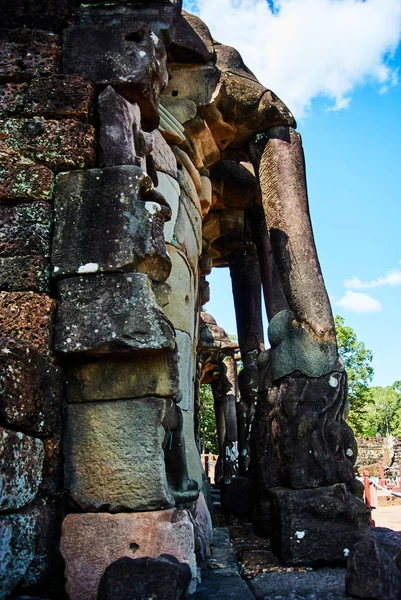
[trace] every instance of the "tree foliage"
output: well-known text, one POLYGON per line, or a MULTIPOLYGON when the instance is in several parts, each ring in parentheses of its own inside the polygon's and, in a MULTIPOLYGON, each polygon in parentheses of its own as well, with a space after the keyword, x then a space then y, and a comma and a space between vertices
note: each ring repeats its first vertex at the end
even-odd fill
POLYGON ((367 436, 373 436, 379 433, 384 436, 390 433, 395 436, 401 436, 401 381, 396 381, 392 386, 384 387, 374 387, 370 388, 371 399, 366 407, 366 411, 365 424, 363 433, 367 436))
POLYGON ((200 418, 200 435, 202 450, 202 452, 209 452, 215 454, 219 454, 217 438, 216 418, 215 417, 213 393, 210 384, 204 384, 199 386, 200 418))
POLYGON ((371 364, 373 356, 371 351, 367 349, 364 343, 358 339, 356 333, 350 326, 346 326, 343 317, 337 315, 335 318, 335 324, 339 354, 343 361, 348 375, 348 397, 350 404, 350 410, 348 421, 353 428, 356 434, 363 435, 366 421, 366 407, 371 399, 371 394, 369 385, 373 377, 373 368, 371 364))

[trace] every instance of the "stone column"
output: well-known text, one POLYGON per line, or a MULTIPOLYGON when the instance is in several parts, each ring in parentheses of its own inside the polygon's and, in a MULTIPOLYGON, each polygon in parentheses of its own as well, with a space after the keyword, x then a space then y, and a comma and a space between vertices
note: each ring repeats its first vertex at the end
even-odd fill
POLYGON ((308 207, 303 150, 299 134, 290 127, 279 126, 257 136, 251 148, 261 187, 262 201, 272 253, 271 277, 275 277, 275 263, 287 305, 278 311, 272 306, 269 328, 270 351, 267 359, 259 365, 269 372, 261 377, 266 386, 261 391, 262 397, 258 407, 253 434, 257 457, 257 469, 263 497, 270 502, 272 539, 275 552, 288 564, 298 564, 305 560, 309 562, 341 560, 368 523, 368 510, 353 494, 355 490, 353 467, 356 456, 356 445, 353 433, 343 418, 347 391, 346 376, 338 357, 333 319, 315 248, 308 207), (327 544, 316 532, 328 519, 334 523, 327 544))
POLYGON ((239 375, 239 382, 240 396, 237 405, 238 444, 239 462, 239 476, 247 476, 250 464, 250 435, 256 403, 258 398, 258 380, 256 362, 257 357, 264 348, 263 328, 261 310, 261 283, 260 270, 257 252, 251 241, 245 247, 232 253, 229 260, 236 317, 239 346, 243 363, 243 368, 239 375))

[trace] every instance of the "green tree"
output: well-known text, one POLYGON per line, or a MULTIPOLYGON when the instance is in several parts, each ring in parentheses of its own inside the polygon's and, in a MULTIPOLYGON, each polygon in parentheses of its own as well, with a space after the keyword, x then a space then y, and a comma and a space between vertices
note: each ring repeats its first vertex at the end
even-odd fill
POLYGON ((350 326, 346 326, 343 317, 337 315, 335 318, 335 324, 339 354, 343 361, 348 375, 348 399, 350 403, 350 410, 348 419, 348 423, 352 426, 356 434, 364 435, 366 419, 366 405, 371 401, 371 393, 369 387, 374 372, 371 364, 373 356, 371 351, 367 349, 364 343, 358 339, 356 333, 350 326))
POLYGON ((200 436, 202 452, 209 452, 215 454, 219 453, 217 437, 216 419, 215 417, 213 393, 210 384, 204 384, 199 386, 200 418, 200 436))
POLYGON ((365 425, 363 433, 368 436, 373 436, 377 433, 384 435, 390 433, 396 436, 401 435, 401 381, 397 381, 392 386, 382 387, 370 387, 371 399, 366 408, 366 416, 365 425))

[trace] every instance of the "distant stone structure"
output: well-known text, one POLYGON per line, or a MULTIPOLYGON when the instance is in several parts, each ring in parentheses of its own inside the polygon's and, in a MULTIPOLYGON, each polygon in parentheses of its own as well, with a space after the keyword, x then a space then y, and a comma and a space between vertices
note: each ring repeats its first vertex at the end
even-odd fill
POLYGON ((197 388, 204 375, 199 357, 207 348, 199 331, 200 312, 209 295, 206 277, 213 267, 230 267, 243 368, 237 382, 233 346, 225 345, 215 354, 221 376, 213 391, 220 410, 219 439, 226 455, 225 485, 236 475, 249 481, 255 493, 254 517, 260 528, 272 537, 274 551, 286 564, 338 562, 366 528, 370 517, 354 483, 355 439, 343 416, 347 391, 346 374, 338 356, 333 319, 316 252, 309 214, 302 145, 292 113, 274 93, 263 87, 245 65, 237 51, 214 41, 205 23, 182 10, 180 0, 143 1, 1 0, 0 67, 0 504, 0 599, 13 594, 63 597, 63 571, 70 600, 95 600, 100 580, 104 599, 113 573, 130 566, 126 560, 104 574, 109 565, 122 558, 171 556, 174 563, 155 566, 155 573, 181 572, 173 560, 189 564, 192 591, 198 579, 197 563, 208 555, 211 534, 207 483, 199 457, 197 388), (269 320, 269 350, 265 350, 261 314, 261 289, 269 320), (238 473, 228 470, 238 441, 238 473))

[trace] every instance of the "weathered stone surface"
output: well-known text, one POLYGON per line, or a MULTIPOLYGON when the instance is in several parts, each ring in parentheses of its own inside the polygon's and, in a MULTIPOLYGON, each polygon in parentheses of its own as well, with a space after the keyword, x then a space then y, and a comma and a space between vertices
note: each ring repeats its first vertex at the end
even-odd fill
POLYGON ((339 562, 345 562, 351 548, 367 530, 369 525, 370 511, 364 502, 346 490, 345 484, 337 484, 332 486, 312 489, 294 490, 283 488, 272 488, 269 493, 271 501, 271 540, 273 553, 286 565, 300 565, 327 564, 339 562))
POLYGON ((56 304, 54 300, 43 294, 38 294, 34 292, 0 292, 0 335, 3 337, 16 338, 29 343, 33 346, 40 352, 47 355, 51 349, 52 334, 53 330, 52 323, 56 304))
POLYGON ((191 580, 191 571, 188 564, 179 562, 175 557, 164 554, 157 559, 148 557, 135 559, 128 557, 120 558, 107 567, 101 579, 98 590, 97 600, 124 600, 128 597, 133 600, 139 600, 150 597, 155 600, 182 600, 187 597, 186 592, 191 580))
POLYGON ((169 48, 169 54, 174 62, 183 63, 205 63, 214 58, 214 50, 213 41, 209 29, 200 18, 185 11, 181 14, 175 22, 175 32, 173 41, 169 48))
POLYGON ((48 256, 50 249, 51 207, 47 204, 43 202, 35 202, 28 204, 21 204, 14 206, 0 206, 0 258, 20 256, 48 256))
POLYGON ((187 121, 191 120, 196 116, 197 112, 197 106, 193 101, 183 97, 176 97, 171 95, 167 95, 163 94, 160 98, 162 104, 175 118, 179 123, 183 124, 187 121))
MULTIPOLYGON (((2 27, 27 27, 49 31, 61 31, 73 14, 77 3, 72 0, 37 0, 33 3, 28 0, 15 0, 11 6, 6 0, 1 0, 2 27)), ((37 33, 45 33, 43 32, 34 32, 37 33)))
POLYGON ((179 185, 174 178, 167 174, 157 171, 158 185, 155 189, 165 198, 171 209, 172 214, 170 220, 164 224, 164 236, 166 243, 171 242, 178 214, 179 206, 179 200, 180 190, 179 185))
POLYGON ((185 129, 175 117, 160 103, 158 109, 160 120, 159 129, 163 136, 166 141, 171 144, 182 144, 185 140, 185 129))
POLYGON ((111 85, 131 102, 138 102, 145 124, 153 130, 159 125, 156 107, 157 98, 167 81, 166 54, 163 43, 155 37, 150 28, 142 22, 127 15, 118 22, 119 16, 115 15, 107 24, 83 23, 65 30, 63 49, 63 73, 77 73, 85 79, 101 85, 111 85))
POLYGON ((193 337, 182 331, 178 330, 176 332, 177 343, 179 354, 179 389, 181 394, 180 409, 186 411, 193 410, 193 389, 194 367, 194 361, 195 359, 193 345, 193 337))
POLYGON ((185 441, 185 454, 188 473, 189 478, 198 484, 199 489, 202 489, 204 475, 204 471, 198 449, 196 445, 195 437, 194 414, 193 410, 183 410, 182 415, 183 422, 182 429, 182 436, 185 441))
POLYGON ((52 258, 54 276, 58 277, 89 273, 100 273, 128 271, 133 270, 148 274, 153 280, 164 281, 168 277, 171 267, 171 262, 165 248, 163 232, 164 220, 161 206, 153 200, 151 179, 138 167, 125 165, 105 168, 70 172, 59 176, 56 183, 53 249, 52 258))
POLYGON ((63 481, 62 475, 63 475, 61 447, 61 439, 60 435, 54 435, 51 437, 43 440, 44 448, 44 459, 41 484, 39 488, 39 494, 49 495, 59 491, 63 481))
POLYGON ((38 439, 0 427, 0 510, 7 510, 18 509, 32 501, 36 496, 41 479, 44 453, 42 442, 38 439))
POLYGON ((141 114, 139 106, 131 103, 115 92, 111 86, 107 86, 105 90, 98 97, 98 110, 100 122, 99 142, 99 166, 104 167, 119 165, 137 165, 146 171, 146 163, 145 158, 151 151, 153 147, 153 135, 141 131, 141 114))
POLYGON ((168 251, 171 257, 172 263, 172 268, 170 276, 167 282, 171 288, 171 292, 168 303, 163 308, 163 312, 172 323, 175 329, 188 333, 192 338, 194 334, 195 318, 195 290, 194 277, 187 259, 183 253, 178 250, 173 246, 168 246, 168 251))
POLYGON ((381 527, 370 527, 368 532, 355 544, 350 553, 347 566, 346 581, 346 589, 349 594, 361 598, 379 598, 383 600, 396 600, 401 597, 401 532, 381 527))
POLYGON ((1 600, 7 598, 23 577, 34 558, 35 554, 35 545, 34 540, 35 522, 32 514, 17 513, 0 516, 0 596, 1 600))
POLYGON ((20 152, 23 156, 39 162, 56 171, 89 167, 93 166, 96 160, 95 145, 95 131, 94 126, 71 119, 53 120, 47 120, 42 117, 34 117, 30 119, 16 118, 0 121, 0 126, 2 130, 2 138, 0 142, 0 151, 10 149, 20 152))
POLYGON ((37 585, 46 587, 49 578, 54 572, 54 567, 58 530, 58 512, 53 504, 36 503, 30 508, 19 512, 0 516, 0 599, 6 598, 18 584, 20 590, 37 585))
POLYGON ((154 145, 152 155, 155 169, 160 172, 164 173, 176 179, 177 177, 177 162, 174 154, 170 147, 164 139, 159 130, 155 130, 153 133, 154 139, 154 145))
POLYGON ((49 118, 72 118, 87 121, 94 101, 94 89, 93 85, 85 81, 79 75, 55 75, 44 78, 33 78, 27 91, 26 105, 23 113, 29 115, 37 115, 49 118))
POLYGON ((61 549, 66 565, 65 575, 67 580, 66 589, 71 600, 96 600, 99 582, 108 565, 124 556, 139 558, 150 557, 156 558, 164 553, 175 556, 179 561, 190 565, 193 580, 196 576, 196 563, 194 549, 194 536, 193 527, 189 513, 184 510, 169 510, 113 515, 105 513, 89 514, 70 514, 64 519, 61 543, 61 549), (99 540, 103 540, 103 545, 99 545, 99 540))
POLYGON ((354 479, 353 466, 356 459, 356 444, 353 432, 343 417, 343 413, 346 400, 346 374, 342 372, 334 372, 322 378, 307 378, 299 374, 286 377, 268 390, 266 400, 259 403, 256 412, 253 427, 254 446, 257 455, 258 469, 261 484, 266 489, 277 486, 286 486, 298 489, 303 488, 314 488, 339 482, 350 482, 354 479))
POLYGON ((0 118, 17 115, 23 113, 27 94, 28 85, 26 82, 20 84, 10 83, 0 87, 0 118))
POLYGON ((5 258, 0 258, 0 289, 6 291, 22 291, 31 290, 35 292, 48 292, 48 286, 50 271, 48 261, 42 257, 9 257, 5 258))
POLYGON ((210 556, 211 546, 213 538, 213 526, 211 516, 203 492, 201 491, 195 507, 195 540, 197 557, 199 562, 206 560, 210 556))
POLYGON ((210 209, 212 205, 212 187, 211 180, 205 176, 201 176, 201 189, 199 193, 199 199, 201 207, 201 212, 202 218, 207 214, 210 209))
POLYGON ((58 432, 60 425, 61 397, 61 375, 59 369, 47 361, 45 357, 27 343, 15 339, 5 338, 0 338, 0 421, 3 425, 12 427, 34 435, 47 436, 58 432))
POLYGON ((178 160, 179 171, 178 180, 182 188, 193 201, 195 205, 199 206, 199 201, 198 194, 201 189, 201 181, 199 172, 189 157, 188 154, 176 146, 173 146, 173 150, 178 160), (190 181, 188 178, 189 175, 190 181))
POLYGON ((49 118, 74 118, 87 121, 92 107, 94 96, 94 87, 77 75, 50 75, 46 77, 34 77, 30 83, 10 83, 0 88, 0 117, 21 116, 41 116, 49 118))
POLYGON ((261 203, 259 184, 255 176, 244 166, 232 160, 221 160, 211 169, 210 178, 212 183, 214 200, 214 210, 223 210, 227 208, 241 209, 245 209, 257 204, 261 203))
POLYGON ((345 600, 350 597, 345 593, 344 578, 345 569, 341 568, 326 568, 304 571, 294 571, 286 573, 268 573, 260 575, 250 580, 249 585, 254 595, 257 600, 345 600))
POLYGON ((321 341, 310 334, 306 328, 300 327, 294 318, 294 314, 287 309, 276 314, 270 321, 268 331, 269 340, 271 345, 271 365, 273 381, 278 380, 285 376, 298 371, 309 377, 319 377, 327 374, 339 367, 336 341, 329 340, 321 341))
POLYGON ((114 400, 141 397, 153 395, 162 396, 175 396, 179 389, 178 380, 178 362, 177 353, 173 351, 147 355, 140 353, 134 357, 126 356, 119 358, 108 358, 79 364, 70 368, 68 372, 68 402, 83 402, 99 400, 114 400))
POLYGON ((212 64, 200 65, 194 65, 173 63, 169 65, 169 82, 164 92, 165 96, 169 95, 176 98, 185 98, 192 101, 197 106, 203 106, 208 105, 211 101, 220 77, 220 73, 212 64))
POLYGON ((51 170, 44 166, 36 163, 8 147, 0 149, 0 202, 11 200, 50 200, 52 195, 52 187, 54 176, 51 170))
POLYGON ((336 342, 333 317, 329 300, 325 287, 316 251, 310 219, 306 184, 304 155, 300 135, 290 127, 273 127, 268 133, 258 137, 252 149, 254 164, 258 166, 264 212, 269 233, 274 260, 278 268, 283 289, 290 308, 294 312, 297 325, 305 328, 317 342, 336 342))
MULTIPOLYGON (((22 28, 20 29, 0 29, 0 82, 28 80, 35 76, 56 74, 59 67, 60 45, 60 40, 58 36, 48 32, 22 28)), ((7 8, 14 10, 15 7, 13 3, 12 7, 7 4, 7 8)), ((4 27, 4 20, 2 24, 4 27)))
POLYGON ((60 298, 55 329, 54 347, 56 351, 66 353, 106 354, 112 352, 127 352, 149 350, 175 349, 174 331, 171 324, 156 303, 146 275, 139 273, 127 273, 129 274, 84 276, 64 280, 59 283, 59 294, 60 298))
POLYGON ((179 209, 176 224, 174 230, 174 235, 171 243, 184 252, 193 271, 196 272, 197 268, 198 258, 202 251, 202 226, 201 217, 197 207, 193 203, 187 196, 184 191, 181 191, 179 209))
POLYGON ((120 512, 124 510, 156 510, 173 506, 174 501, 168 489, 162 444, 164 440, 165 432, 162 424, 172 401, 158 398, 141 399, 68 405, 66 413, 66 422, 64 438, 65 473, 65 485, 74 501, 85 510, 98 510, 102 508, 114 512, 120 512))
POLYGON ((198 115, 193 119, 185 123, 184 128, 189 138, 193 153, 191 158, 198 169, 204 167, 208 168, 220 159, 220 151, 205 120, 198 115))

